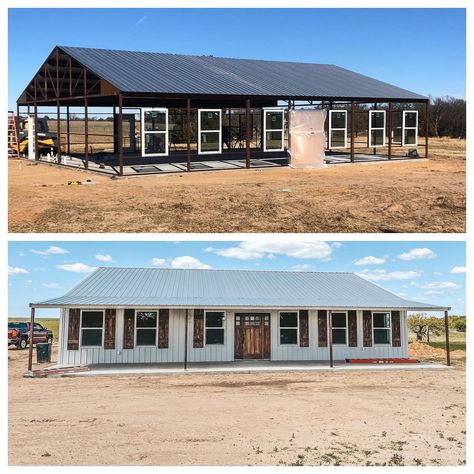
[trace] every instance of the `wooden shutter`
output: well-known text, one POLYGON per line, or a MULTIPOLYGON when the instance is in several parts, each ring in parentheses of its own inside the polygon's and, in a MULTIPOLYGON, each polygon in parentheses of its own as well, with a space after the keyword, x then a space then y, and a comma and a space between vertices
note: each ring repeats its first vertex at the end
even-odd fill
POLYGON ((309 347, 309 323, 308 318, 309 320, 308 310, 299 310, 299 323, 300 327, 299 334, 299 343, 300 347, 309 347))
POLYGON ((392 311, 391 316, 392 338, 392 346, 395 347, 401 347, 401 328, 400 311, 392 311))
POLYGON ((169 342, 169 309, 159 309, 159 325, 158 348, 168 348, 169 342))
POLYGON ((371 347, 372 345, 372 315, 371 311, 363 311, 363 346, 366 347, 371 347))
POLYGON ((204 309, 194 309, 194 316, 193 339, 193 348, 203 348, 204 344, 204 309))
POLYGON ((328 342, 327 341, 327 332, 328 328, 327 323, 328 325, 327 316, 327 311, 325 310, 318 310, 318 346, 321 347, 327 347, 328 342))
POLYGON ((349 347, 357 347, 357 312, 353 310, 352 311, 348 311, 348 343, 349 347))
POLYGON ((115 342, 116 320, 116 308, 105 309, 105 324, 104 345, 104 349, 115 349, 115 342))
POLYGON ((134 349, 134 341, 135 319, 135 309, 124 309, 124 324, 123 345, 123 349, 134 349))
POLYGON ((78 350, 79 348, 80 319, 80 309, 76 308, 71 308, 73 309, 69 309, 68 328, 67 350, 78 350))

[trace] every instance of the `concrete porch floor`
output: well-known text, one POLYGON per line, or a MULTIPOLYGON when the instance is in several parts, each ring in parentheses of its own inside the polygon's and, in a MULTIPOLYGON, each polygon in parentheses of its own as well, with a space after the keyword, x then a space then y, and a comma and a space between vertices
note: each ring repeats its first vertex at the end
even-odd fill
POLYGON ((222 373, 268 373, 308 371, 347 370, 351 371, 384 370, 410 370, 443 369, 452 368, 442 364, 428 363, 400 364, 349 364, 343 361, 335 361, 332 370, 327 361, 290 361, 248 360, 249 361, 215 362, 194 362, 188 364, 188 369, 184 370, 183 363, 143 364, 95 364, 89 365, 89 371, 67 374, 67 376, 118 376, 141 375, 157 375, 222 373))

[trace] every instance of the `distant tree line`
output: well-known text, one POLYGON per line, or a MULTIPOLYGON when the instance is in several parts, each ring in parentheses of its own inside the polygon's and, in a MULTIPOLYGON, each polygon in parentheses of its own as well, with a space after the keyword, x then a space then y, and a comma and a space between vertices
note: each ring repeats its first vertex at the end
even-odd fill
MULTIPOLYGON (((434 98, 430 97, 429 114, 429 135, 435 137, 466 138, 466 100, 448 96, 443 97, 438 97, 434 98)), ((419 111, 420 117, 420 126, 424 127, 425 119, 425 111, 424 106, 421 106, 419 111)))
MULTIPOLYGON (((429 317, 425 314, 416 314, 408 317, 408 327, 416 336, 417 341, 425 340, 430 343, 430 335, 435 336, 445 333, 444 318, 434 317, 429 317)), ((460 332, 466 332, 466 316, 453 316, 448 316, 448 324, 450 329, 460 332)))

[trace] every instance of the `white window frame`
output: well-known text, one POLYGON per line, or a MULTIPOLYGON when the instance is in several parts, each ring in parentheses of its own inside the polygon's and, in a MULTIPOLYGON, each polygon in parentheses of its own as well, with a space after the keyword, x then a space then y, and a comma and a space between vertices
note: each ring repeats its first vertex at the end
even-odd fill
POLYGON ((282 310, 278 312, 278 344, 285 347, 290 346, 299 346, 300 336, 300 331, 299 310, 289 309, 287 310, 282 310), (297 317, 297 324, 296 328, 297 332, 297 336, 296 338, 297 342, 293 344, 287 344, 281 343, 281 329, 295 329, 294 325, 289 327, 287 326, 281 326, 280 323, 281 317, 281 313, 296 313, 297 317))
POLYGON ((347 148, 347 134, 348 116, 348 112, 349 111, 345 110, 334 109, 329 111, 329 149, 343 149, 347 148), (333 128, 332 125, 332 114, 335 113, 342 113, 340 112, 344 113, 345 117, 345 127, 343 128, 333 128), (344 146, 333 146, 332 143, 332 133, 330 133, 333 131, 344 130, 344 146))
POLYGON ((227 315, 225 311, 221 310, 205 310, 204 313, 204 346, 208 345, 207 344, 207 329, 213 329, 217 330, 218 329, 222 329, 224 333, 223 342, 224 343, 210 343, 209 346, 225 346, 226 344, 226 329, 227 315), (223 315, 222 328, 214 327, 207 327, 207 313, 222 313, 223 315))
POLYGON ((369 110, 369 148, 385 147, 386 135, 386 111, 384 110, 369 110), (372 144, 372 131, 376 131, 377 130, 383 130, 383 144, 380 145, 372 144), (383 113, 383 127, 373 127, 372 124, 372 117, 374 113, 383 113))
POLYGON ((134 347, 157 347, 157 343, 159 330, 159 310, 155 308, 151 309, 135 309, 134 330, 134 347), (157 317, 156 316, 155 337, 155 343, 151 344, 143 345, 144 344, 137 345, 137 330, 151 330, 154 328, 137 328, 137 316, 138 312, 145 312, 156 313, 157 317))
POLYGON ((263 152, 273 152, 284 151, 284 147, 285 145, 284 141, 285 123, 285 117, 284 115, 285 111, 281 109, 271 108, 263 108, 263 152), (273 113, 280 113, 282 116, 282 129, 273 129, 267 130, 266 123, 266 112, 273 113), (281 148, 276 149, 267 149, 267 138, 266 140, 267 131, 272 132, 281 132, 281 148))
POLYGON ((418 111, 416 110, 403 110, 402 117, 402 145, 403 147, 408 146, 418 146, 418 111), (405 123, 406 121, 406 114, 408 114, 409 113, 415 113, 416 115, 416 126, 414 127, 406 127, 405 123), (405 139, 405 130, 415 130, 415 143, 413 144, 406 144, 405 139))
POLYGON ((331 334, 331 338, 333 342, 333 345, 338 346, 348 346, 348 311, 341 311, 337 310, 339 311, 331 311, 331 330, 337 329, 339 330, 344 329, 345 331, 345 343, 334 343, 334 338, 332 332, 331 334), (335 327, 334 328, 332 319, 334 314, 334 313, 339 314, 345 314, 345 328, 339 327, 335 327))
POLYGON ((392 312, 390 311, 371 311, 372 321, 372 336, 373 346, 392 346, 392 312), (389 316, 389 326, 386 328, 375 328, 374 323, 374 314, 388 314, 389 316), (375 330, 388 330, 389 336, 389 342, 387 343, 376 343, 375 340, 375 330))
POLYGON ((141 151, 142 157, 168 156, 169 152, 169 133, 168 112, 168 108, 141 108, 141 151), (166 119, 166 127, 165 131, 145 131, 145 112, 152 112, 165 113, 166 119), (165 153, 145 153, 145 134, 165 134, 165 153))
POLYGON ((217 154, 222 154, 222 109, 198 109, 198 155, 217 154), (219 130, 201 130, 201 112, 219 112, 219 130), (202 151, 201 148, 202 142, 201 134, 202 132, 219 133, 219 151, 202 151))
POLYGON ((81 309, 80 312, 80 336, 79 347, 82 348, 104 348, 105 328, 105 311, 101 309, 81 309), (101 344, 100 346, 92 345, 94 346, 87 345, 83 345, 82 342, 82 331, 83 329, 87 330, 89 329, 93 330, 96 329, 96 330, 100 328, 83 328, 82 322, 83 318, 82 319, 83 312, 101 312, 102 314, 102 339, 101 344))

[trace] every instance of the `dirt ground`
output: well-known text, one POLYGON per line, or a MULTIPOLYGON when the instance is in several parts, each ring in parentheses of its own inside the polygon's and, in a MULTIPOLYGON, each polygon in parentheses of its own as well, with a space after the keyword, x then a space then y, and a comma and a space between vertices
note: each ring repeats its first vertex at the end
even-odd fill
POLYGON ((465 368, 459 366, 449 370, 400 371, 309 372, 266 374, 190 374, 161 376, 62 378, 27 379, 22 377, 26 370, 28 351, 8 350, 9 378, 9 465, 377 465, 463 465, 466 459, 465 396, 465 368))
POLYGON ((297 170, 286 167, 281 168, 184 173, 113 180, 108 177, 82 171, 13 160, 9 160, 9 232, 465 232, 465 140, 433 139, 430 146, 431 160, 336 166, 320 170, 297 170), (92 184, 68 187, 68 181, 92 179, 92 184))

